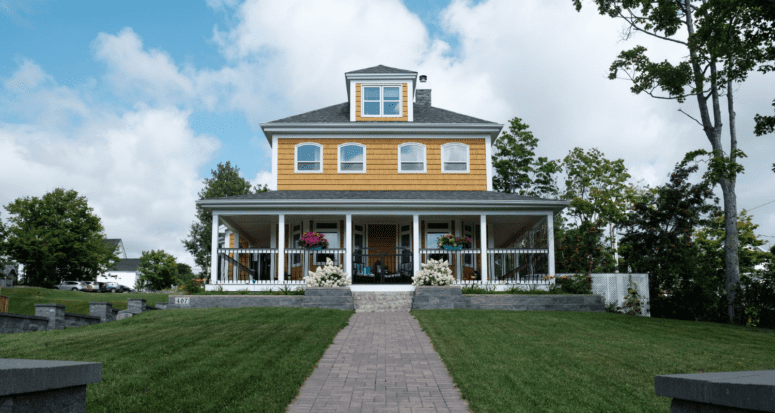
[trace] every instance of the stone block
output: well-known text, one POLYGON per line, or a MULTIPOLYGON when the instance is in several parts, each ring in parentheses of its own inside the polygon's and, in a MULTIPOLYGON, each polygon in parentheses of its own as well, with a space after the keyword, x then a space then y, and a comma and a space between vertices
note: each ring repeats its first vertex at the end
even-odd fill
POLYGON ((0 359, 0 395, 0 412, 6 413, 37 412, 43 413, 50 412, 85 412, 86 394, 86 384, 102 381, 102 363, 38 360, 10 359, 0 359))
POLYGON ((305 296, 352 296, 352 293, 349 287, 309 287, 305 289, 305 296))
POLYGON ((122 310, 120 311, 119 311, 116 317, 116 320, 122 320, 133 316, 135 314, 127 310, 122 310))
POLYGON ((147 310, 146 307, 146 299, 141 299, 131 298, 127 300, 128 308, 126 309, 134 314, 139 314, 147 310))
POLYGON ((49 322, 48 318, 8 313, 0 313, 0 334, 7 334, 47 330, 49 322))
POLYGON ((90 302, 90 310, 89 312, 91 316, 99 317, 102 323, 103 322, 115 321, 115 315, 113 311, 112 303, 104 302, 90 302))
POLYGON ((670 412, 738 412, 775 412, 775 370, 762 370, 760 371, 748 371, 709 373, 664 375, 654 377, 655 391, 658 396, 670 397, 674 399, 670 412))
POLYGON ((35 304, 35 315, 38 317, 43 317, 49 320, 47 330, 61 330, 65 328, 65 306, 60 304, 35 304))

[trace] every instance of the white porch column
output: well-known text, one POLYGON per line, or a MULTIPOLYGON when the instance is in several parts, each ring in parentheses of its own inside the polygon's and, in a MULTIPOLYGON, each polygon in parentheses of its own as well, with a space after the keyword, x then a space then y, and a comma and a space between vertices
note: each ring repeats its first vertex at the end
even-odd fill
MULTIPOLYGON (((277 238, 278 228, 278 224, 271 224, 270 227, 271 232, 270 237, 270 248, 274 249, 278 248, 277 238)), ((270 256, 270 274, 269 278, 271 282, 277 279, 276 276, 277 272, 276 271, 277 266, 276 259, 276 255, 272 253, 270 256)))
POLYGON ((549 212, 547 215, 547 231, 548 253, 548 275, 554 277, 555 275, 555 245, 554 241, 553 220, 553 212, 549 212))
MULTIPOLYGON (((462 262, 463 253, 456 253, 455 257, 456 278, 459 283, 462 279, 462 262)), ((454 232, 455 237, 460 237, 462 228, 462 220, 456 218, 454 221, 455 230, 455 234, 454 232)))
POLYGON ((480 238, 481 254, 480 252, 481 260, 481 276, 482 282, 486 282, 488 278, 489 269, 487 252, 489 243, 488 244, 487 216, 483 214, 480 217, 480 238))
POLYGON ((285 214, 278 214, 278 247, 277 268, 279 269, 278 274, 278 282, 284 282, 285 260, 285 214))
POLYGON ((419 215, 415 214, 413 216, 413 239, 412 243, 413 259, 413 270, 414 274, 418 273, 421 269, 420 260, 420 248, 421 244, 420 233, 420 224, 419 215))
MULTIPOLYGON (((233 273, 232 275, 234 283, 239 280, 239 270, 240 272, 239 263, 239 254, 235 251, 232 258, 237 262, 233 266, 233 273)), ((233 248, 240 248, 239 237, 239 233, 234 231, 234 243, 233 248)))
POLYGON ((218 282, 218 252, 217 254, 218 246, 218 238, 219 234, 220 218, 218 214, 213 213, 212 225, 211 248, 211 258, 210 273, 211 275, 210 280, 211 284, 214 284, 218 282))
POLYGON ((345 272, 349 274, 350 279, 352 280, 352 243, 353 239, 352 232, 352 214, 346 214, 345 225, 345 247, 346 251, 345 256, 345 262, 343 267, 345 272))
MULTIPOLYGON (((222 281, 226 282, 230 282, 231 276, 232 275, 229 269, 231 264, 226 260, 224 260, 223 271, 221 275, 222 281)), ((224 235, 224 245, 223 243, 224 248, 230 248, 231 246, 230 242, 232 231, 227 225, 224 235)), ((228 257, 229 255, 228 253, 224 254, 228 257)))

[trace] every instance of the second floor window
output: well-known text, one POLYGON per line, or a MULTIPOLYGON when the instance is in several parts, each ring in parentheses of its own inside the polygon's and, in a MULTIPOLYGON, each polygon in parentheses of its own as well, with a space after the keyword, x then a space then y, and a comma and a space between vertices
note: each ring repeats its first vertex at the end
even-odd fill
POLYGON ((426 157, 425 146, 418 143, 408 143, 399 145, 399 172, 420 173, 426 172, 426 157))
POLYGON ((338 156, 339 164, 338 172, 351 172, 355 173, 360 172, 365 172, 366 168, 365 150, 365 146, 361 144, 351 143, 339 145, 339 158, 338 156))
POLYGON ((362 94, 363 98, 362 111, 362 116, 366 117, 383 116, 389 117, 392 116, 401 116, 401 98, 400 96, 401 86, 364 86, 362 94))
POLYGON ((449 143, 441 146, 442 172, 451 173, 465 173, 469 172, 469 149, 467 145, 460 143, 449 143))
POLYGON ((322 158, 322 146, 314 143, 304 143, 296 146, 295 161, 295 172, 300 173, 319 173, 323 171, 322 158))

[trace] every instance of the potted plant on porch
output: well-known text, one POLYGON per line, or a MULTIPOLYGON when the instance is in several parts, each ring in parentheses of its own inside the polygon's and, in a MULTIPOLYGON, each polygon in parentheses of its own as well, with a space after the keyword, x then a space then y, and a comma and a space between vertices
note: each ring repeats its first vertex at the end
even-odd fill
POLYGON ((305 248, 310 249, 319 250, 328 246, 328 242, 323 234, 318 233, 310 231, 302 235, 299 241, 299 245, 305 248))
POLYGON ((449 234, 438 238, 437 242, 439 247, 448 250, 460 250, 463 248, 471 248, 472 242, 470 238, 466 237, 457 237, 453 235, 449 234))

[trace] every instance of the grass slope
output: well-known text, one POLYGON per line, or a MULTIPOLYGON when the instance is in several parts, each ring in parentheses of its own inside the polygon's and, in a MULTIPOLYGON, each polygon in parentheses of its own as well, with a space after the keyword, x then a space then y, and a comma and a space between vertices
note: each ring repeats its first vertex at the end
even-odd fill
POLYGON ((168 294, 124 293, 118 294, 69 291, 42 288, 22 287, 2 288, 0 295, 9 297, 9 308, 7 312, 28 315, 34 315, 35 311, 34 303, 53 303, 65 305, 65 312, 85 314, 89 314, 89 302, 111 302, 116 309, 127 309, 127 298, 145 298, 148 305, 153 305, 157 302, 168 302, 168 294))
POLYGON ((775 369, 775 332, 720 324, 636 317, 604 313, 558 312, 526 312, 459 310, 413 311, 423 329, 428 335, 474 412, 669 412, 670 399, 654 395, 654 376, 665 374, 775 369))
POLYGON ((226 309, 207 309, 154 311, 120 321, 58 331, 25 333, 0 336, 0 357, 103 362, 103 381, 87 387, 87 412, 280 412, 284 411, 337 333, 347 324, 352 312, 317 309, 256 308, 226 309))

